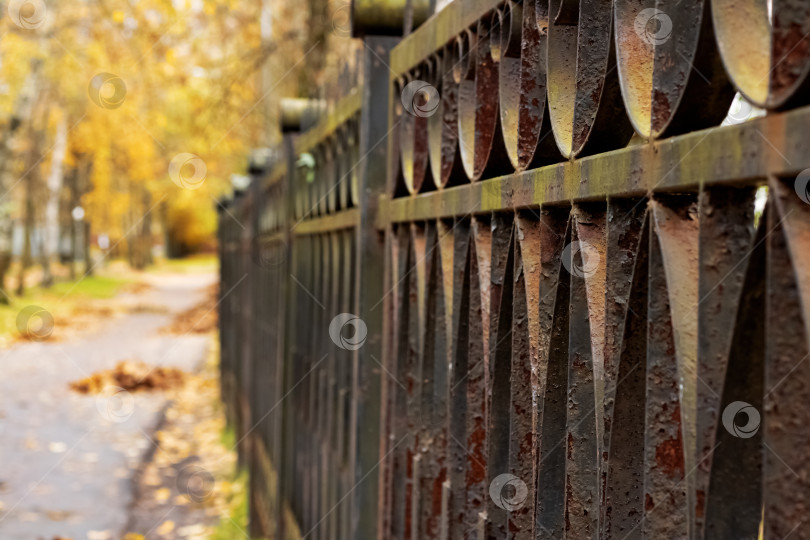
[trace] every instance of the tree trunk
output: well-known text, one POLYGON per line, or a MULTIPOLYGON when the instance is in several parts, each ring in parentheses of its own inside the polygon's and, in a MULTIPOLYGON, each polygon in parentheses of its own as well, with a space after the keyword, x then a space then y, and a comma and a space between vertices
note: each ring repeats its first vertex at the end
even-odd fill
POLYGON ((59 238, 59 205, 63 179, 63 167, 67 145, 67 121, 63 115, 57 126, 56 138, 53 149, 50 173, 47 180, 48 196, 45 211, 45 224, 42 245, 43 286, 48 287, 52 285, 53 281, 50 265, 58 250, 59 238))
POLYGON ((39 90, 39 79, 41 64, 41 60, 31 60, 31 70, 22 87, 8 121, 0 146, 0 203, 0 287, 3 293, 0 297, 0 303, 8 304, 9 300, 5 286, 5 279, 12 261, 12 244, 13 224, 11 213, 10 192, 18 181, 14 176, 13 164, 17 162, 14 155, 14 140, 21 125, 28 125, 33 112, 34 106, 39 90))
POLYGON ((69 264, 70 274, 70 280, 75 281, 77 277, 76 268, 76 257, 78 245, 77 230, 78 223, 71 221, 71 238, 70 236, 71 243, 70 260, 69 264))
POLYGON ((47 105, 47 94, 39 91, 29 123, 29 146, 25 163, 26 170, 22 177, 25 187, 25 194, 23 230, 23 250, 20 267, 17 294, 22 297, 25 287, 25 272, 33 265, 32 250, 37 219, 37 201, 41 198, 43 181, 40 166, 43 159, 46 145, 47 105))
POLYGON ((89 221, 85 221, 80 223, 83 227, 84 256, 85 271, 84 276, 92 276, 94 269, 92 262, 92 259, 90 251, 91 239, 91 225, 89 221))
POLYGON ((10 219, 0 219, 0 304, 7 305, 10 303, 10 298, 5 288, 5 278, 10 266, 12 258, 12 244, 13 224, 10 219))
POLYGON ((24 293, 25 287, 25 272, 32 265, 31 238, 34 226, 34 214, 35 210, 34 205, 33 173, 28 173, 24 179, 25 185, 25 206, 23 224, 23 251, 21 257, 16 294, 21 297, 24 293))
POLYGON ((151 250, 152 246, 152 237, 151 233, 152 225, 152 218, 151 213, 152 199, 151 194, 147 189, 143 189, 143 204, 145 209, 146 209, 144 217, 141 223, 141 229, 140 233, 141 241, 142 263, 142 269, 153 263, 151 250))

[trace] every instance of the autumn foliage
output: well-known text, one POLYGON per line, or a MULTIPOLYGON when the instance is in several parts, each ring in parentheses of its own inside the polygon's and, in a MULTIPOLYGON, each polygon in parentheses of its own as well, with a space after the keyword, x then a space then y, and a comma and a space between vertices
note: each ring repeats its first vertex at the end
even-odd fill
POLYGON ((173 255, 214 248, 217 198, 230 191, 230 175, 244 172, 250 149, 278 144, 277 103, 282 96, 317 95, 354 53, 348 35, 348 3, 311 0, 305 3, 235 0, 78 0, 65 3, 47 0, 7 1, 0 26, 0 280, 13 260, 19 260, 23 270, 41 262, 49 280, 51 260, 79 259, 91 271, 94 256, 125 257, 137 268, 150 263, 156 245, 173 255), (194 155, 199 161, 180 160, 180 181, 170 173, 173 160, 180 156, 194 155))

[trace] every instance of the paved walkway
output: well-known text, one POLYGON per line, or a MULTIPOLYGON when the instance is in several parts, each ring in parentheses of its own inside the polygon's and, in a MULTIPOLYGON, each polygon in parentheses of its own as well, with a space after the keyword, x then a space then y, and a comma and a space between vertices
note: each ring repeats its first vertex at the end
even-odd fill
POLYGON ((170 322, 175 314, 191 307, 204 298, 203 289, 215 281, 214 274, 149 275, 153 288, 138 295, 122 294, 121 302, 162 309, 142 309, 114 318, 84 338, 60 343, 25 343, 0 353, 0 537, 4 540, 49 540, 57 536, 81 540, 117 540, 127 522, 132 493, 133 474, 150 446, 149 437, 159 420, 167 399, 163 393, 138 392, 121 398, 78 394, 69 389, 68 384, 100 370, 113 368, 120 360, 135 359, 154 365, 168 365, 191 371, 204 359, 208 344, 207 337, 196 335, 179 336, 160 334, 158 330, 170 322))

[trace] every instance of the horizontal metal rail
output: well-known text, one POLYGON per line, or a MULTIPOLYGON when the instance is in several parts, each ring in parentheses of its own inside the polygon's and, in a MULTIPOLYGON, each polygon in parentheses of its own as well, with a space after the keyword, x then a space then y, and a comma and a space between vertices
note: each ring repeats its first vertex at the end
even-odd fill
POLYGON ((764 185, 768 176, 795 177, 810 166, 810 140, 803 136, 810 124, 810 108, 805 108, 760 118, 741 124, 709 129, 647 144, 640 144, 616 151, 464 185, 410 197, 394 198, 381 195, 380 229, 392 223, 480 214, 504 210, 598 200, 614 197, 644 196, 654 192, 696 191, 703 186, 764 185))

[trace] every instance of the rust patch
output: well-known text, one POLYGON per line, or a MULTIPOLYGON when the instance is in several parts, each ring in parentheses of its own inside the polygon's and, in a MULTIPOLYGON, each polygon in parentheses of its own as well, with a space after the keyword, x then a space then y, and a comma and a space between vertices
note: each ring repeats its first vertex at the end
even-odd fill
POLYGON ((697 518, 703 518, 705 514, 705 490, 697 490, 696 495, 696 503, 695 510, 697 518))
POLYGON ((682 432, 680 424, 680 407, 678 404, 673 410, 671 417, 672 423, 677 426, 677 434, 675 438, 668 439, 660 443, 656 448, 656 464, 669 478, 678 479, 684 477, 684 462, 682 432))

